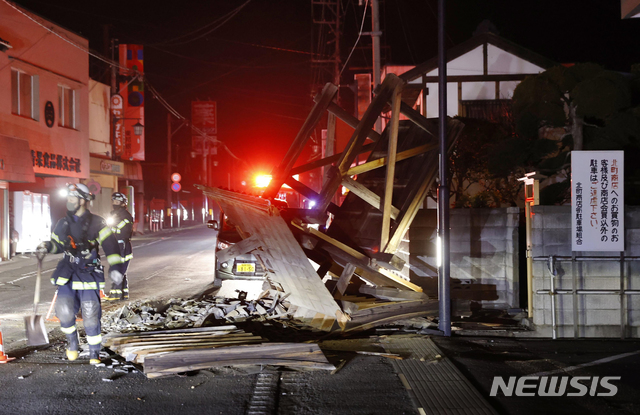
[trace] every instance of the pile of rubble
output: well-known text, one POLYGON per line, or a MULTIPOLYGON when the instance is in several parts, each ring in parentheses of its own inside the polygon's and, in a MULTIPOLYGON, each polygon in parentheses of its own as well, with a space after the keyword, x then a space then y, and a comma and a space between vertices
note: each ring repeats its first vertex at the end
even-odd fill
POLYGON ((199 300, 174 298, 167 300, 139 300, 128 304, 114 311, 105 313, 102 319, 102 327, 104 331, 112 333, 125 333, 202 327, 208 321, 218 320, 214 325, 242 322, 250 319, 265 320, 286 316, 287 305, 286 296, 279 292, 265 291, 258 299, 249 301, 245 300, 241 291, 238 299, 232 299, 217 297, 206 297, 199 300))

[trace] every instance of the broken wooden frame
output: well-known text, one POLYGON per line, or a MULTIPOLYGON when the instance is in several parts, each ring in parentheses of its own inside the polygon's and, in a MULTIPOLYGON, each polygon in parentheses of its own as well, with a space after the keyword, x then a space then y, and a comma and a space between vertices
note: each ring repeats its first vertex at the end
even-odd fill
MULTIPOLYGON (((272 173, 273 178, 263 197, 274 198, 284 183, 305 197, 317 201, 313 214, 307 214, 299 220, 322 224, 325 212, 338 213, 339 208, 331 202, 341 185, 370 205, 382 212, 379 252, 393 256, 433 183, 437 172, 437 131, 429 121, 401 100, 402 89, 405 82, 391 73, 378 88, 375 97, 360 121, 332 102, 337 88, 328 83, 314 100, 316 104, 295 139, 285 158, 272 173), (293 168, 310 137, 310 133, 319 121, 325 110, 355 129, 343 152, 293 168), (392 202, 395 177, 395 167, 397 163, 429 152, 428 162, 433 168, 416 175, 422 183, 413 190, 410 198, 401 206, 393 206, 392 202), (401 152, 397 152, 400 114, 406 117, 433 138, 433 142, 426 143, 401 152), (388 142, 386 155, 356 166, 352 165, 358 155, 372 151, 382 136, 373 129, 376 120, 391 104, 390 121, 387 130, 388 142), (351 177, 386 166, 385 191, 380 195, 375 193, 351 177), (319 193, 294 179, 294 175, 331 165, 322 189, 319 193), (366 144, 367 139, 374 142, 366 144)), ((450 121, 449 148, 455 141, 463 126, 460 122, 450 121)), ((352 257, 355 249, 345 250, 338 244, 332 243, 352 257)), ((409 283, 405 288, 420 290, 417 286, 409 283)), ((315 236, 327 241, 326 235, 319 235, 316 231, 315 236)), ((310 229, 303 228, 308 234, 310 229)))

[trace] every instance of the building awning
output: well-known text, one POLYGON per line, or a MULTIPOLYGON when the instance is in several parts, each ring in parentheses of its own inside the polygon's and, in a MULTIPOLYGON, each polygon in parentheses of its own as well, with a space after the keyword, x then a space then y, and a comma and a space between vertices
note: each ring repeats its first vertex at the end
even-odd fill
POLYGON ((35 183, 35 176, 29 143, 27 140, 0 135, 0 180, 9 182, 20 183, 35 183))
POLYGON ((131 180, 143 180, 143 176, 142 169, 141 165, 139 161, 123 161, 124 165, 124 179, 131 180))

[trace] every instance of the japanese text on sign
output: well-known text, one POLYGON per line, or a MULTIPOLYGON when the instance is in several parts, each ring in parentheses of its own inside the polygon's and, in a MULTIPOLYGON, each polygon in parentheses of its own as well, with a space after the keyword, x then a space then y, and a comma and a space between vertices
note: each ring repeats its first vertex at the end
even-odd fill
POLYGON ((624 251, 624 200, 623 177, 623 151, 573 151, 572 156, 572 251, 624 251))
POLYGON ((70 172, 81 173, 81 162, 79 158, 69 157, 53 153, 31 150, 33 167, 39 167, 70 172))

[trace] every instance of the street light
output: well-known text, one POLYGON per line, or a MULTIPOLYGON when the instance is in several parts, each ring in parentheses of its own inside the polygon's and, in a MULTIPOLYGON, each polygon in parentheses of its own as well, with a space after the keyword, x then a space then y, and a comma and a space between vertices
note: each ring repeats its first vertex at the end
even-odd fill
POLYGON ((140 136, 143 134, 144 126, 138 121, 137 123, 133 125, 134 135, 136 136, 140 136))

